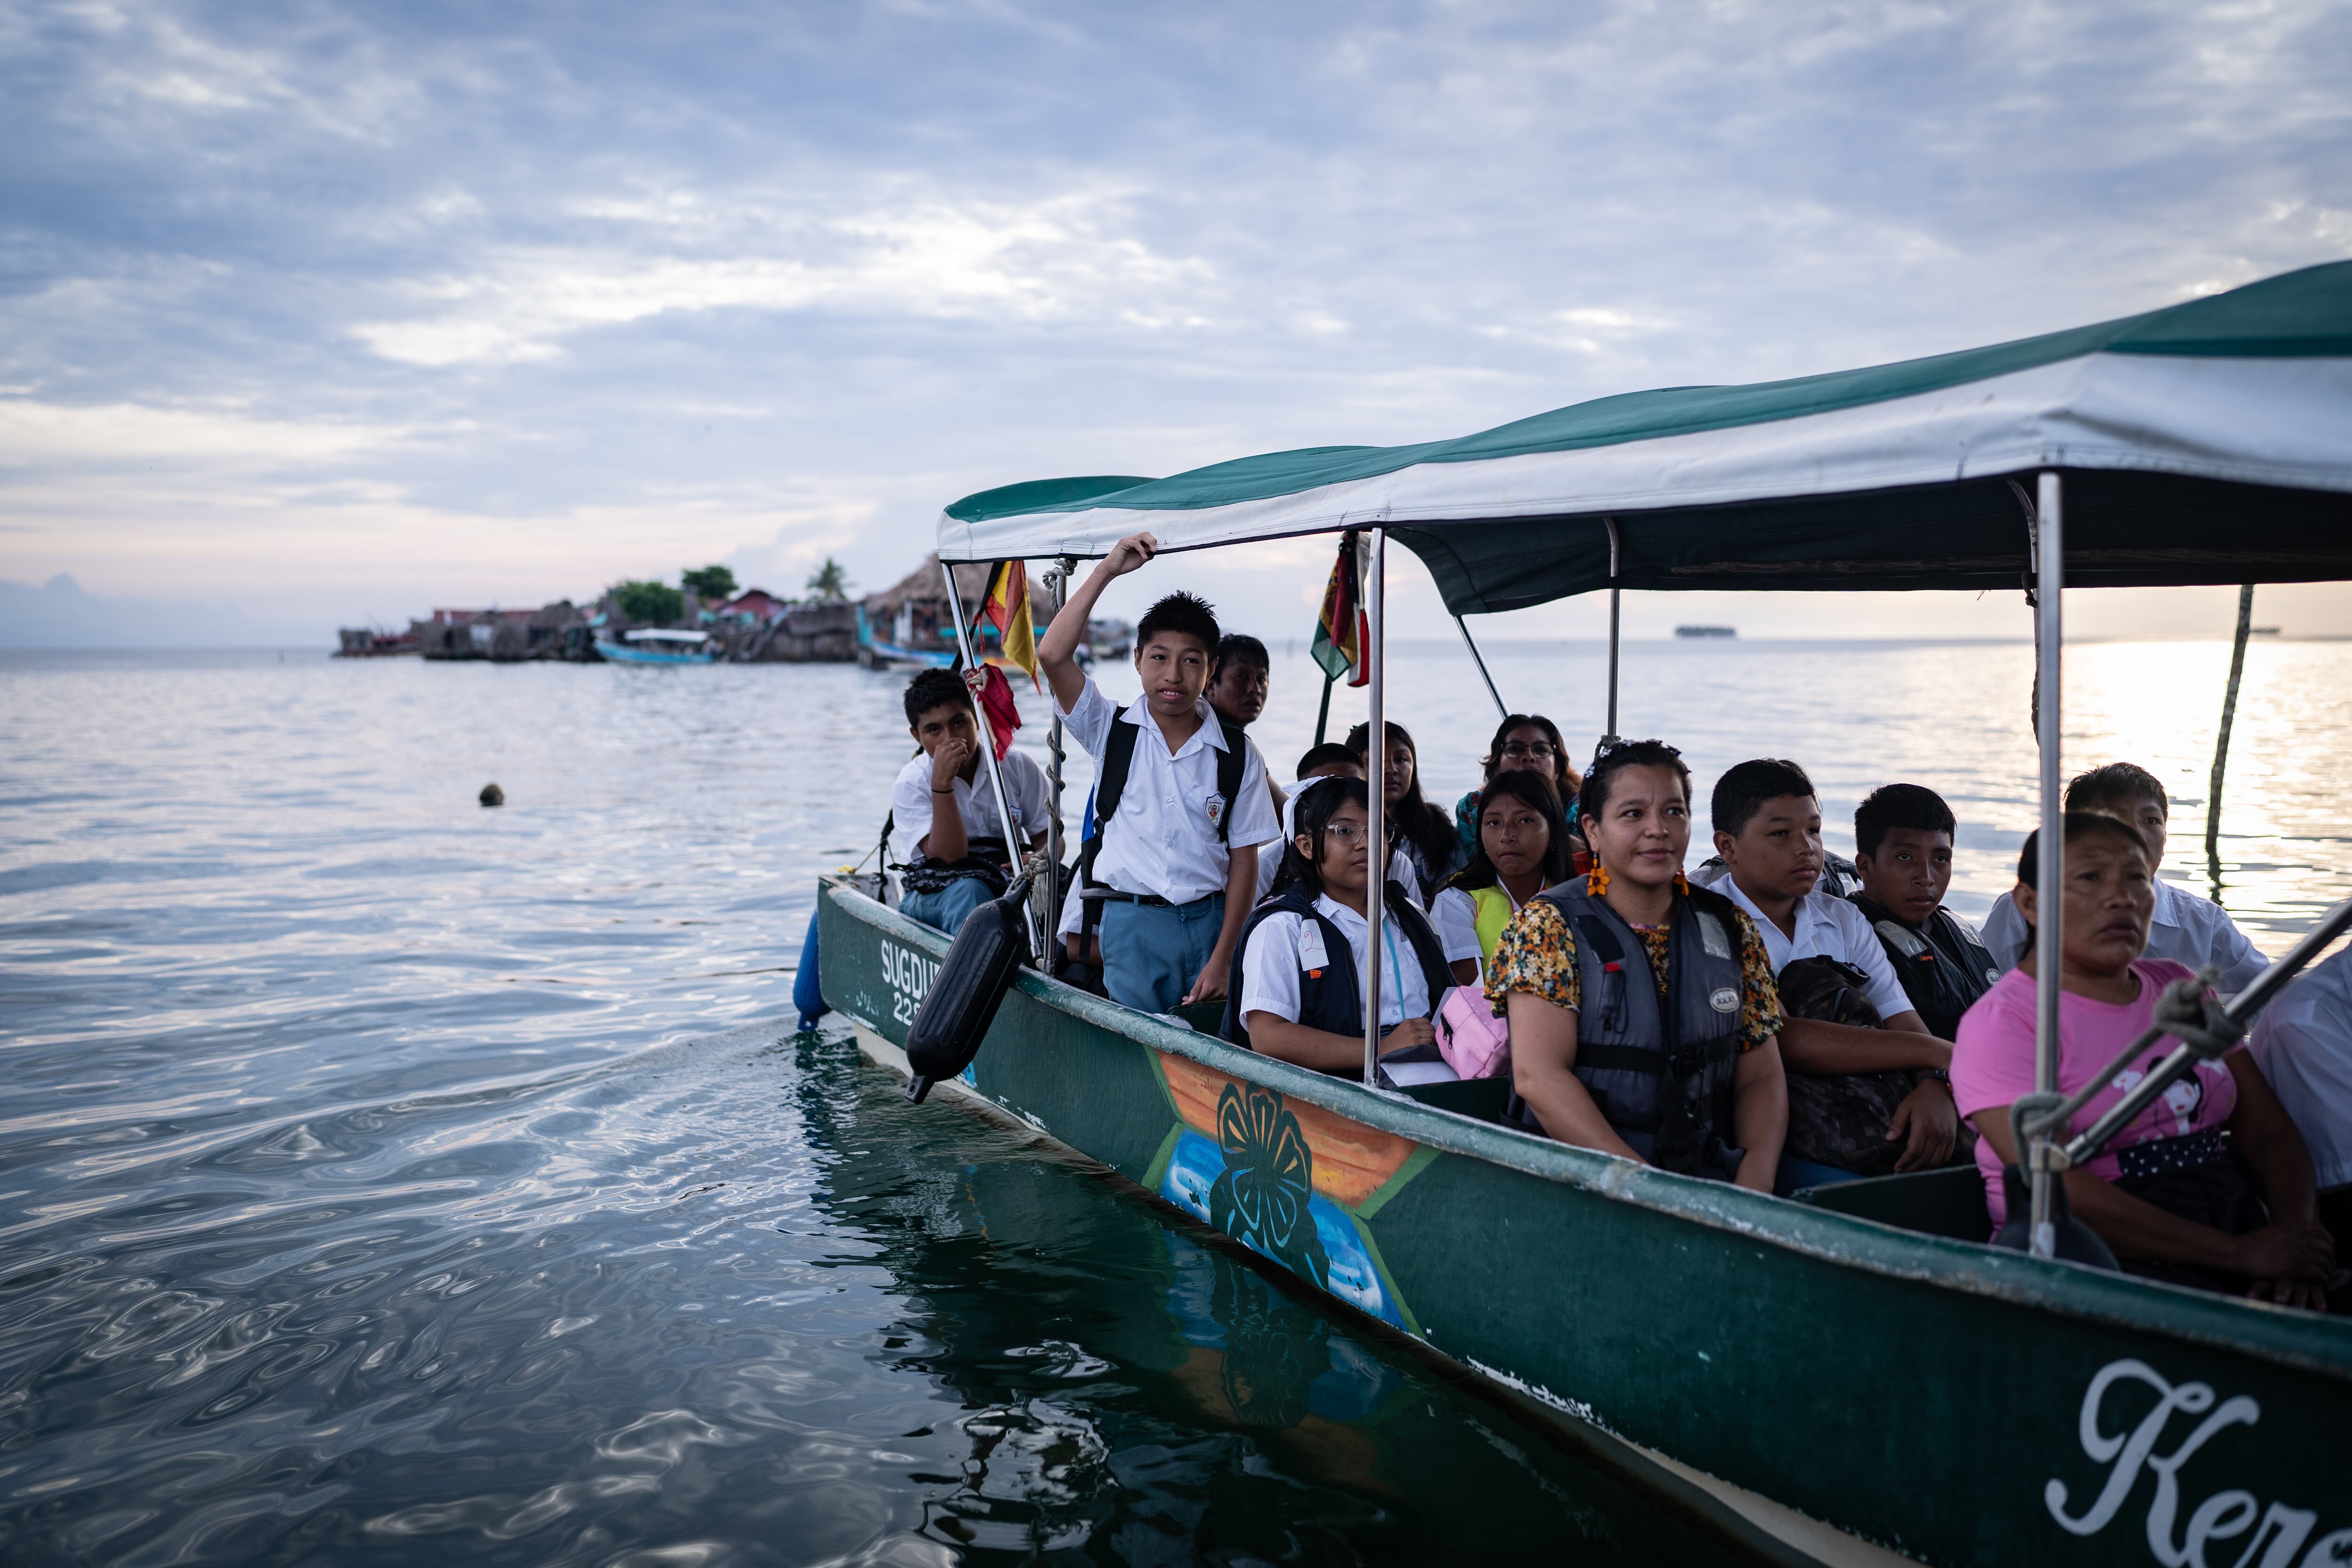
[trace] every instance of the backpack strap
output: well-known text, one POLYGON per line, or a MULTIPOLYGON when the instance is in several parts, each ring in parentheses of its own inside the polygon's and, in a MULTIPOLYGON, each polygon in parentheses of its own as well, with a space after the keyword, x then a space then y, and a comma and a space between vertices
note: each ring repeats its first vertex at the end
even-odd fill
POLYGON ((1111 722, 1095 795, 1096 836, 1099 840, 1118 808, 1130 773, 1141 726, 1126 722, 1122 710, 1111 722))
POLYGON ((1246 769, 1249 742, 1242 728, 1212 709, 1212 713, 1220 728, 1224 745, 1216 761, 1217 793, 1225 800, 1225 808, 1218 823, 1219 841, 1230 844, 1230 826, 1246 769))
MULTIPOLYGON (((1126 723, 1121 715, 1115 715, 1109 727, 1103 761, 1093 795, 1094 831, 1081 845, 1077 877, 1082 889, 1103 886, 1093 871, 1109 820, 1117 809, 1132 765, 1140 726, 1126 723)), ((1098 929, 1103 905, 1099 900, 1083 900, 1081 938, 1092 939, 1098 929)))

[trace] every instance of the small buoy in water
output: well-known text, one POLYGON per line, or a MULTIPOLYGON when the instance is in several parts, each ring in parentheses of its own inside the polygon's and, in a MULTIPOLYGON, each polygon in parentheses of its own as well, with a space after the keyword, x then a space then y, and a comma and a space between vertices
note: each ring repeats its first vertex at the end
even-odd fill
POLYGON ((479 804, 485 807, 493 807, 504 805, 505 798, 502 789, 497 783, 485 784, 479 795, 479 804))

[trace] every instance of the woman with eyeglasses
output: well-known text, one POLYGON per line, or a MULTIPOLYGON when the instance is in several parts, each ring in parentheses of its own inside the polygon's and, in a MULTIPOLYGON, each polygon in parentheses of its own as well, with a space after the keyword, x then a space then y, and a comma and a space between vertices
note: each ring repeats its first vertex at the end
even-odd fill
POLYGON ((1367 787, 1361 779, 1332 777, 1313 780, 1296 797, 1295 828, 1271 897, 1254 910, 1237 945, 1222 1035, 1230 1041, 1293 1063, 1346 1078, 1361 1074, 1364 1048, 1362 1009, 1364 964, 1380 963, 1383 1063, 1422 1063, 1412 1081, 1454 1076, 1437 1052, 1432 1019, 1452 978, 1433 927, 1399 883, 1387 881, 1381 952, 1370 954, 1368 910, 1371 889, 1367 787))
MULTIPOLYGON (((1491 784, 1499 773, 1516 771, 1534 772, 1549 777, 1559 798, 1568 805, 1567 824, 1571 836, 1578 835, 1577 800, 1582 778, 1572 765, 1559 731, 1555 722, 1541 715, 1510 714, 1501 721, 1482 761, 1485 784, 1491 784)), ((1482 788, 1465 793, 1454 807, 1454 826, 1465 858, 1475 854, 1479 844, 1482 788)), ((1570 844, 1570 853, 1580 858, 1584 853, 1581 844, 1570 844)))

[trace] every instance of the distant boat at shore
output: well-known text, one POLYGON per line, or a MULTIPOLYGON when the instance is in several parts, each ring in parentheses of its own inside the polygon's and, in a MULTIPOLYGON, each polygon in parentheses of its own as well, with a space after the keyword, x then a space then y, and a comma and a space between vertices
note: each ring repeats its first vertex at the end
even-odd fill
POLYGON ((2250 626, 2249 631, 2251 636, 2274 637, 2280 635, 2281 627, 2275 625, 2250 626))
POLYGON ((1675 627, 1675 636, 1678 638, 1735 638, 1738 634, 1735 626, 1721 625, 1682 625, 1675 627))
POLYGON ((628 631, 619 639, 599 639, 595 649, 606 661, 661 665, 708 664, 715 661, 716 652, 707 633, 679 629, 646 628, 628 631))

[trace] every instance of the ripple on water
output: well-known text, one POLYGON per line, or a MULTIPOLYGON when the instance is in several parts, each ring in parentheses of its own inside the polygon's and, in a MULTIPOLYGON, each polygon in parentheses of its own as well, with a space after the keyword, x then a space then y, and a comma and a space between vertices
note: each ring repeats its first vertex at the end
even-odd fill
MULTIPOLYGON (((0 1561, 175 1563, 941 1563, 1081 1551, 1091 1561, 1416 1561, 1435 1556, 1706 1563, 1717 1551, 1520 1426, 1050 1153, 937 1107, 912 1109, 838 1037, 792 1039, 751 1023, 784 1016, 814 869, 865 852, 881 789, 907 754, 896 679, 853 669, 480 668, 163 656, 133 659, 0 658, 0 793, 12 826, 0 863, 0 1561), (510 805, 486 814, 472 793, 494 776, 510 805)), ((1683 741, 1702 774, 1763 750, 1814 763, 1832 821, 1886 771, 1942 783, 1963 815, 1962 900, 1990 900, 2032 813, 2018 651, 1970 651, 1979 679, 1955 697, 1948 655, 1886 649, 1856 696, 1854 651, 1750 648, 1635 652, 1631 727, 1683 741)), ((2257 920, 2283 931, 2346 882, 2342 756, 2297 725, 2352 703, 2352 652, 2253 654, 2225 844, 2257 920)), ((2199 732, 2133 697, 2101 706, 2095 690, 2072 709, 2079 744, 2202 781, 2199 732)), ((1513 695, 1589 690, 1591 649, 1497 649, 1496 676, 1513 695)), ((1460 684, 1436 658, 1399 669, 1399 717, 1433 738, 1460 730, 1460 684)), ((1260 738, 1278 758, 1304 749, 1316 686, 1285 656, 1260 738)), ((1475 745, 1433 742, 1423 764, 1433 797, 1467 787, 1475 745)), ((2173 868, 2196 846, 2202 794, 2182 790, 2173 868)), ((2175 693, 2206 679, 2212 652, 2166 654, 2175 693)))

